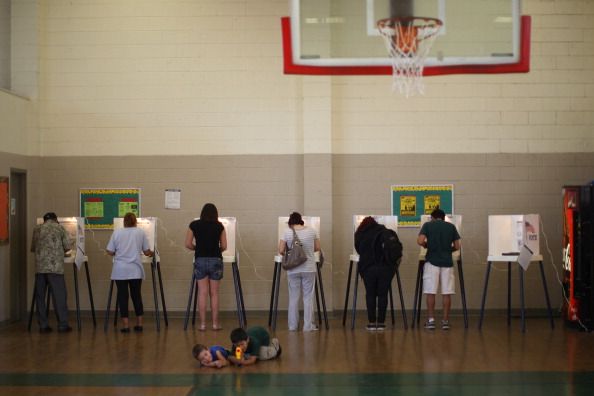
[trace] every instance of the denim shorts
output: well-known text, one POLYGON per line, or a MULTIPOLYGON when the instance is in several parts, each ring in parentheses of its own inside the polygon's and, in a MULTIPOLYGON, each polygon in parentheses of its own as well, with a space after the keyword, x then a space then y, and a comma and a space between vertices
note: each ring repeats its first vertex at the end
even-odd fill
POLYGON ((195 259, 194 266, 194 274, 197 280, 203 279, 207 277, 211 280, 221 280, 223 277, 223 262, 221 258, 215 257, 199 257, 195 259))

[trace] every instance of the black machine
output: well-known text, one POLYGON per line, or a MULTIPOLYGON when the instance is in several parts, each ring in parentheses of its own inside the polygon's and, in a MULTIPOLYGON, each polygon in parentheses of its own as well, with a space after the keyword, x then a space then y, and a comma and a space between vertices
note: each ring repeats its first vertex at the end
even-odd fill
POLYGON ((594 190, 594 184, 583 186, 563 186, 563 242, 564 292, 567 298, 565 306, 565 317, 569 324, 582 325, 589 331, 594 331, 594 190))

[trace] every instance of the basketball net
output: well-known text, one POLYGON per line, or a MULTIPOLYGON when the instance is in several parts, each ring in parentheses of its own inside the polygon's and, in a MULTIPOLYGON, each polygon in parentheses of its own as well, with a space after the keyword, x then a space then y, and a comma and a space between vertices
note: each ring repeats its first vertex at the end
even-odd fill
POLYGON ((393 91, 397 90, 408 98, 418 93, 424 94, 423 71, 425 61, 433 43, 442 26, 442 22, 438 19, 419 17, 402 17, 400 18, 389 18, 378 21, 377 26, 380 33, 384 39, 385 44, 392 62, 393 74, 393 91))

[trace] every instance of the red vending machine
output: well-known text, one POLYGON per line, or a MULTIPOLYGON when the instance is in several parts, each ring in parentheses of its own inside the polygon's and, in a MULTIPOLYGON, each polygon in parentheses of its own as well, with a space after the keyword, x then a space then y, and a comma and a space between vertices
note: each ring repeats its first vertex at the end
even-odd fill
POLYGON ((594 229, 593 225, 594 217, 594 185, 585 186, 563 186, 563 244, 564 292, 567 299, 564 309, 564 315, 569 324, 575 324, 590 331, 594 329, 594 229))

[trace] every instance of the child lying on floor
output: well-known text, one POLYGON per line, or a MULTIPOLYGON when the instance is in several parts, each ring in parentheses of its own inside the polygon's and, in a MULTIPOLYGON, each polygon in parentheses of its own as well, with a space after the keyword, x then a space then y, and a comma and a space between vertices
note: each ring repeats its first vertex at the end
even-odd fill
POLYGON ((206 367, 221 368, 226 366, 230 363, 228 362, 229 352, 224 347, 216 345, 208 348, 204 345, 200 344, 196 344, 193 348, 192 353, 195 359, 200 362, 201 367, 206 367))

